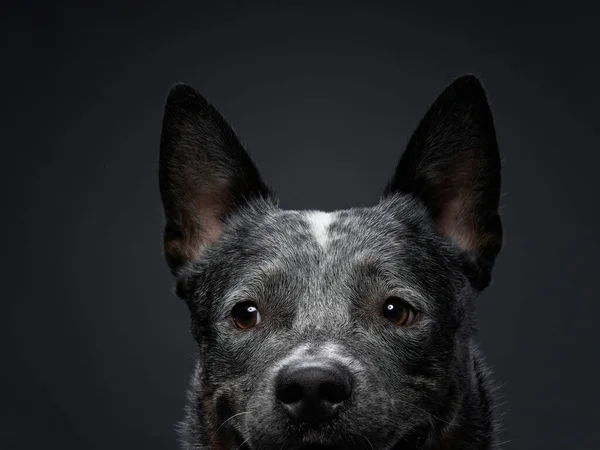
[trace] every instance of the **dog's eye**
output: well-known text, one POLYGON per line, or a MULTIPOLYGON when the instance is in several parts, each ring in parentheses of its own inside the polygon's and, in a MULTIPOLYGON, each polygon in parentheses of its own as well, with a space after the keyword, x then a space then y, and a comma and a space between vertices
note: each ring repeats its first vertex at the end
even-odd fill
POLYGON ((234 323, 238 328, 243 329, 248 329, 254 327, 260 323, 260 314, 254 302, 248 301, 237 303, 232 310, 232 316, 234 323))
POLYGON ((399 326, 409 326, 413 324, 416 318, 416 311, 405 301, 398 297, 389 297, 385 302, 383 308, 383 313, 384 317, 399 326))

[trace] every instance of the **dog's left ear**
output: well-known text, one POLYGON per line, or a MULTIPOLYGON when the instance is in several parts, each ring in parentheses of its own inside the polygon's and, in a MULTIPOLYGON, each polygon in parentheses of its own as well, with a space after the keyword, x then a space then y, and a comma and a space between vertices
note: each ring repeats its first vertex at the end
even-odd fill
POLYGON ((457 79, 440 95, 420 122, 396 168, 395 174, 385 189, 384 196, 400 193, 411 194, 421 200, 429 210, 440 232, 449 238, 472 257, 477 269, 475 283, 481 290, 489 284, 492 266, 502 244, 502 227, 498 212, 501 180, 501 166, 492 114, 483 88, 477 78, 471 75, 465 75, 457 79))

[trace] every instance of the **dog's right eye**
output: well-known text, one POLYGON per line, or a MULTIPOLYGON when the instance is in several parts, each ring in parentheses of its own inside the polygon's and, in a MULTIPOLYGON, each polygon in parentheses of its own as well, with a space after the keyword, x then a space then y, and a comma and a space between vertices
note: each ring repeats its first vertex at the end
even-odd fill
POLYGON ((260 314, 257 307, 255 303, 250 301, 247 301, 236 304, 234 307, 231 314, 234 322, 237 328, 243 329, 247 329, 252 328, 259 324, 261 319, 260 314))
POLYGON ((383 308, 383 314, 385 318, 399 326, 409 326, 414 323, 417 315, 415 310, 405 301, 398 297, 389 297, 386 301, 383 308))

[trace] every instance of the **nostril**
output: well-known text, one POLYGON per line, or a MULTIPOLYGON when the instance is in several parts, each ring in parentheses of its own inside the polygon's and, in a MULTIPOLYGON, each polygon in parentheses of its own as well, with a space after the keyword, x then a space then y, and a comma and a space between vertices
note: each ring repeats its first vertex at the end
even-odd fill
POLYGON ((303 390, 301 385, 297 383, 288 383, 286 384, 281 384, 277 387, 276 391, 276 395, 279 400, 285 404, 290 404, 298 402, 303 399, 303 390))

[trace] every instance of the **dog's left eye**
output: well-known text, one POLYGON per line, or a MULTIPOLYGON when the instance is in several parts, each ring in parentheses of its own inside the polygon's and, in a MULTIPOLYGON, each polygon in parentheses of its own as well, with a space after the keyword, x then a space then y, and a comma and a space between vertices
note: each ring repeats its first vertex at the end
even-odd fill
POLYGON ((243 329, 247 329, 252 328, 259 324, 261 319, 260 314, 257 307, 255 303, 250 301, 247 301, 236 304, 234 307, 231 314, 234 322, 237 328, 243 329))
POLYGON ((385 302, 383 308, 383 313, 384 317, 399 326, 409 326, 413 324, 417 315, 415 310, 405 301, 398 297, 389 297, 385 302))

